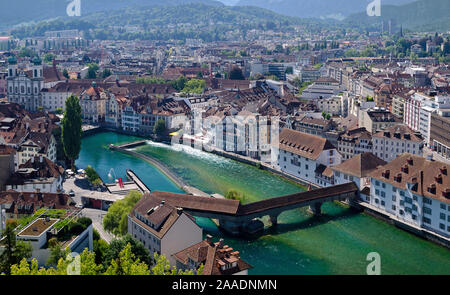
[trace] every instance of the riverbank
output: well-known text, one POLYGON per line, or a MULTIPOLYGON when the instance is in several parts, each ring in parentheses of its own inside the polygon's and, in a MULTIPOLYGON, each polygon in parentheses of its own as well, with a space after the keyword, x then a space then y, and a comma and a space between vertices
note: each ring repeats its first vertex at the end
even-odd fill
MULTIPOLYGON (((385 222, 336 203, 327 203, 322 206, 322 217, 313 217, 302 209, 287 211, 279 216, 277 227, 267 227, 265 235, 258 238, 232 237, 221 230, 210 219, 196 218, 197 224, 202 227, 204 235, 211 234, 215 239, 224 238, 227 244, 239 251, 242 258, 255 266, 249 273, 255 275, 295 275, 366 274, 367 263, 366 258, 368 253, 375 252, 380 253, 382 274, 450 274, 450 250, 418 237, 385 222)), ((162 162, 187 183, 209 194, 219 193, 223 195, 230 190, 236 190, 246 195, 248 201, 252 202, 303 191, 301 187, 269 172, 256 167, 183 146, 169 146, 149 141, 146 145, 135 147, 136 151, 157 159, 162 162)), ((82 168, 92 165, 103 179, 107 179, 109 171, 113 168, 117 177, 125 177, 127 168, 134 170, 146 185, 153 190, 183 193, 178 187, 156 168, 140 158, 114 151, 109 149, 109 144, 119 144, 142 140, 142 137, 128 136, 110 132, 106 132, 83 138, 82 150, 76 164, 82 168)), ((269 219, 263 219, 264 224, 269 225, 269 219)))
MULTIPOLYGON (((419 228, 413 227, 382 212, 375 210, 365 203, 353 202, 349 204, 345 202, 339 202, 365 213, 371 216, 382 220, 401 229, 444 247, 450 248, 449 240, 432 232, 419 228)), ((142 154, 142 153, 131 151, 128 149, 138 147, 146 144, 147 141, 143 140, 116 146, 110 147, 118 151, 131 154, 144 160, 157 167, 182 189, 186 192, 195 195, 202 193, 206 196, 211 196, 203 192, 186 184, 183 179, 180 178, 173 173, 170 168, 160 161, 154 158, 142 154)), ((315 189, 320 187, 285 173, 276 169, 270 165, 254 159, 240 155, 216 149, 209 146, 207 148, 203 147, 203 151, 236 161, 245 164, 253 166, 259 169, 268 171, 269 172, 301 185, 308 185, 315 189)))

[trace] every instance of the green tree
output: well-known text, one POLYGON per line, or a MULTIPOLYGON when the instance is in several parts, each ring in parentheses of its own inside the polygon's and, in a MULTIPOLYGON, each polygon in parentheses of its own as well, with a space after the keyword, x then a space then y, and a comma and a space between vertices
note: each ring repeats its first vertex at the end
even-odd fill
POLYGON ((112 75, 110 74, 112 74, 110 69, 105 68, 103 71, 101 76, 103 77, 101 78, 106 78, 110 76, 112 75))
POLYGON ((236 66, 234 66, 230 71, 228 76, 230 80, 245 80, 245 78, 243 74, 242 69, 236 66))
POLYGON ((204 80, 196 79, 191 79, 185 83, 185 86, 181 92, 185 93, 189 93, 202 94, 203 92, 206 87, 206 83, 204 80))
POLYGON ((128 229, 127 224, 127 217, 133 208, 143 195, 139 192, 132 189, 124 199, 114 202, 109 208, 103 220, 103 226, 105 230, 115 235, 120 236, 126 235, 128 229))
POLYGON ((144 245, 143 243, 133 238, 128 234, 120 239, 115 239, 111 241, 107 250, 104 254, 103 261, 103 265, 105 269, 109 266, 111 262, 119 257, 120 252, 124 249, 126 245, 131 245, 131 251, 136 258, 150 266, 153 264, 153 259, 148 249, 144 245))
POLYGON ((119 257, 116 259, 111 261, 111 265, 108 268, 105 273, 107 275, 149 275, 150 271, 148 265, 144 262, 142 262, 138 259, 136 259, 134 254, 132 253, 130 244, 127 244, 123 250, 119 253, 119 257))
POLYGON ((30 243, 26 243, 22 241, 18 241, 16 238, 16 233, 14 229, 17 227, 17 223, 14 221, 8 222, 2 236, 3 240, 2 242, 4 247, 3 251, 0 255, 0 273, 10 274, 11 266, 18 263, 23 259, 27 259, 31 257, 32 252, 32 248, 30 243))
POLYGON ((52 266, 52 265, 56 266, 61 258, 65 258, 70 252, 70 250, 68 249, 62 249, 61 245, 56 238, 53 238, 48 241, 48 247, 50 250, 50 256, 47 262, 47 265, 52 266))
POLYGON ((97 71, 99 70, 99 66, 95 63, 90 63, 88 66, 88 72, 86 76, 86 79, 96 79, 97 77, 97 71))
POLYGON ((81 108, 78 97, 71 95, 66 101, 64 117, 63 116, 61 127, 62 125, 62 141, 65 154, 71 163, 71 168, 74 169, 74 161, 77 159, 81 149, 82 124, 81 113, 81 108))
POLYGON ((48 64, 51 63, 52 63, 52 62, 56 57, 56 55, 50 53, 46 53, 43 57, 43 61, 48 64))
POLYGON ((171 81, 171 83, 172 87, 178 91, 182 91, 184 89, 185 85, 187 82, 187 78, 183 76, 179 76, 176 80, 171 81))
POLYGON ((165 135, 167 130, 166 131, 166 127, 165 120, 163 119, 158 119, 154 126, 154 131, 153 129, 154 134, 155 134, 159 137, 163 136, 165 135))
MULTIPOLYGON (((169 260, 163 255, 158 255, 155 251, 154 256, 155 265, 152 267, 151 272, 154 275, 193 275, 193 271, 191 270, 181 271, 183 270, 177 270, 173 265, 171 268, 169 260)), ((203 272, 203 268, 202 266, 202 270, 203 272)))
POLYGON ((63 76, 68 79, 69 79, 69 74, 67 70, 68 69, 64 69, 62 75, 63 73, 63 76))

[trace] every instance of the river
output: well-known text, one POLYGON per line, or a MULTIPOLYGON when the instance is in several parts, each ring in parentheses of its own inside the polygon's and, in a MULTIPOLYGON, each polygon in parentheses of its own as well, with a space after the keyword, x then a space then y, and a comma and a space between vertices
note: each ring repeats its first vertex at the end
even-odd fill
MULTIPOLYGON (((197 218, 197 222, 204 230, 204 234, 211 234, 216 240, 223 236, 226 244, 240 252, 241 257, 255 267, 248 272, 254 274, 365 274, 368 263, 366 259, 369 252, 377 252, 381 256, 381 274, 450 274, 450 250, 434 244, 372 217, 335 203, 327 203, 322 206, 323 217, 313 217, 306 212, 306 208, 287 211, 279 216, 277 228, 268 227, 265 235, 256 239, 235 238, 225 234, 209 219, 197 218)), ((171 147, 158 143, 150 143, 135 150, 151 156, 162 161, 189 184, 208 193, 219 193, 223 195, 230 189, 236 190, 245 195, 246 201, 253 201, 303 191, 305 188, 270 173, 245 164, 182 146, 171 147)), ((109 150, 107 145, 130 142, 141 138, 106 132, 83 138, 82 150, 76 163, 78 167, 84 168, 91 164, 106 182, 111 168, 113 168, 116 176, 125 178, 125 172, 127 168, 134 170, 150 189, 174 192, 182 191, 156 168, 144 161, 121 153, 109 150)), ((265 224, 269 225, 268 220, 263 220, 265 224)))

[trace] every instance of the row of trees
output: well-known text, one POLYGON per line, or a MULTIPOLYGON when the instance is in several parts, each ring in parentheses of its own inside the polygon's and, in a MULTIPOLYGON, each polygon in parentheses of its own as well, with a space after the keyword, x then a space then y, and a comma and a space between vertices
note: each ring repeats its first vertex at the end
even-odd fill
MULTIPOLYGON (((147 264, 139 259, 132 251, 132 246, 128 243, 120 252, 117 258, 112 260, 108 268, 104 269, 103 265, 96 263, 96 254, 86 249, 80 254, 79 258, 73 257, 69 254, 64 258, 59 259, 56 267, 39 267, 36 258, 29 263, 25 257, 18 263, 11 266, 9 274, 14 275, 67 275, 71 274, 88 275, 193 275, 193 270, 184 271, 171 267, 169 262, 166 258, 155 253, 154 258, 155 262, 154 266, 150 268, 147 264)), ((197 273, 201 275, 203 267, 202 266, 197 273)))

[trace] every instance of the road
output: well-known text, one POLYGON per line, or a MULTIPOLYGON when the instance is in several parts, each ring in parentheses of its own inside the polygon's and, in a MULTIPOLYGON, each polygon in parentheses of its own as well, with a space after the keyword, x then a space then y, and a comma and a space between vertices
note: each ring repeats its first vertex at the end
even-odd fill
POLYGON ((101 238, 107 242, 110 243, 115 237, 111 234, 107 232, 103 229, 102 223, 103 219, 106 214, 106 211, 104 211, 97 209, 88 208, 84 208, 82 211, 82 215, 91 219, 93 224, 93 226, 99 233, 101 238))

